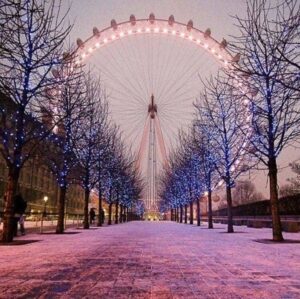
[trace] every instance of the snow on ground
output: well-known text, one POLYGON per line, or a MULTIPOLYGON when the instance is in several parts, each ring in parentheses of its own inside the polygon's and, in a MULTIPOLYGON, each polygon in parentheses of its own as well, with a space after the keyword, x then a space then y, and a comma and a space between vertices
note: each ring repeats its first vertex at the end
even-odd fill
MULTIPOLYGON (((300 298, 300 244, 267 244, 254 241, 271 237, 271 229, 257 229, 242 227, 235 227, 237 234, 226 234, 225 225, 218 224, 214 230, 208 230, 204 224, 200 227, 168 222, 133 222, 99 228, 93 228, 89 231, 72 229, 78 234, 57 235, 53 234, 29 234, 17 240, 39 240, 39 242, 16 246, 0 246, 0 298, 154 298, 220 298, 224 299, 247 298, 256 299, 275 298, 300 298)), ((300 240, 300 234, 285 233, 285 238, 289 239, 300 240)))

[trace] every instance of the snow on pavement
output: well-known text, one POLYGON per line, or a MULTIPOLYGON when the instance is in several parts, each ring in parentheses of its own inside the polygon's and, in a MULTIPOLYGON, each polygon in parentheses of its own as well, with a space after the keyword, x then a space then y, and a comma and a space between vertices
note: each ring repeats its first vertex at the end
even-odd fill
MULTIPOLYGON (((38 242, 16 246, 0 246, 0 298, 155 298, 212 298, 232 299, 239 298, 271 298, 300 299, 300 244, 268 244, 256 242, 255 240, 271 238, 271 229, 256 229, 243 227, 235 227, 237 233, 227 235, 225 225, 218 224, 214 230, 208 230, 204 224, 200 227, 168 222, 132 222, 87 230, 73 230, 74 234, 59 235, 51 234, 30 234, 17 240, 39 240, 38 242)), ((300 240, 300 234, 284 233, 286 239, 300 240)))

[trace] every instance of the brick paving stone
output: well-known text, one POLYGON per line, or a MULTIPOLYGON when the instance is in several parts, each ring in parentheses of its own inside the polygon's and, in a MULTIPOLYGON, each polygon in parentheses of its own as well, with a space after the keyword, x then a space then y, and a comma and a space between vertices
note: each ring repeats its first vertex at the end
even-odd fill
MULTIPOLYGON (((22 240, 41 240, 38 242, 16 246, 0 246, 0 298, 60 298, 67 299, 71 298, 148 299, 191 298, 202 299, 296 299, 300 298, 300 244, 268 244, 255 242, 255 240, 270 238, 272 230, 235 227, 241 233, 225 234, 226 227, 220 224, 213 230, 204 229, 204 225, 199 227, 168 222, 132 222, 88 231, 82 230, 80 234, 56 235, 30 235, 18 238, 22 240)), ((284 233, 286 239, 300 240, 300 233, 292 234, 284 233)))

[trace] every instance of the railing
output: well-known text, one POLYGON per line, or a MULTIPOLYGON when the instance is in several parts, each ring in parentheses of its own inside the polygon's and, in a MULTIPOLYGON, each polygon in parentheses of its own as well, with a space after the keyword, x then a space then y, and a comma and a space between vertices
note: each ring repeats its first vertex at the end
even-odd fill
MULTIPOLYGON (((25 213, 25 228, 27 232, 37 232, 42 233, 53 229, 57 226, 58 214, 56 213, 39 213, 36 212, 32 213, 25 213)), ((66 213, 64 219, 64 228, 73 227, 79 228, 83 222, 83 214, 78 214, 66 213)), ((3 225, 3 212, 0 212, 0 231, 2 231, 3 225)))
MULTIPOLYGON (((262 227, 271 228, 272 226, 272 220, 271 216, 233 216, 233 224, 236 225, 244 225, 249 227, 258 228, 264 228, 262 227)), ((300 215, 281 215, 281 222, 283 231, 290 232, 299 232, 300 230, 300 215)), ((213 216, 213 222, 227 224, 228 219, 227 216, 213 216)), ((203 221, 207 221, 208 220, 207 216, 202 216, 201 220, 203 221)))

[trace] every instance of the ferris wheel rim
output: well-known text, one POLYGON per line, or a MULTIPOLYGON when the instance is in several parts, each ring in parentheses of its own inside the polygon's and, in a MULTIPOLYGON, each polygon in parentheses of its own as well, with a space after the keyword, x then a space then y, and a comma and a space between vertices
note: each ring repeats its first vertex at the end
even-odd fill
MULTIPOLYGON (((99 31, 96 27, 93 28, 97 30, 97 34, 93 34, 85 40, 83 42, 79 37, 77 40, 77 48, 70 54, 75 60, 75 64, 79 64, 97 50, 114 42, 122 39, 125 37, 139 35, 160 34, 167 36, 173 35, 173 36, 193 43, 199 46, 214 57, 218 62, 226 67, 229 67, 231 62, 235 62, 235 56, 232 55, 222 43, 213 38, 210 33, 208 35, 202 30, 192 26, 189 30, 188 25, 174 20, 171 26, 169 20, 160 18, 152 20, 149 18, 135 19, 134 24, 129 20, 114 24, 117 27, 111 26, 106 27, 99 31), (132 33, 124 32, 123 36, 116 34, 114 34, 107 38, 102 40, 99 44, 99 40, 103 34, 111 31, 117 33, 121 27, 130 25, 132 29, 132 33), (145 25, 147 22, 149 31, 141 27, 141 31, 133 30, 141 24, 145 25), (153 27, 160 23, 166 26, 161 30, 153 27), (202 37, 197 39, 189 33, 195 32, 202 37), (176 31, 176 34, 173 33, 174 29, 174 25, 179 27, 182 31, 176 31), (88 46, 92 41, 96 41, 93 45, 89 47, 88 46), (226 58, 223 57, 225 53, 226 58), (167 32, 164 30, 169 29, 167 32)), ((226 42, 225 39, 222 40, 226 42)))
MULTIPOLYGON (((91 56, 96 50, 100 50, 103 46, 107 46, 117 41, 130 36, 158 34, 164 36, 173 36, 179 39, 198 45, 200 50, 204 50, 212 56, 219 64, 224 66, 231 71, 233 71, 232 63, 238 63, 240 57, 239 54, 233 55, 229 52, 226 46, 222 46, 222 42, 220 42, 211 36, 211 34, 205 37, 205 32, 193 26, 188 30, 188 24, 180 22, 174 20, 171 26, 168 19, 156 18, 154 20, 149 18, 142 18, 140 19, 135 19, 133 25, 131 20, 115 23, 116 28, 112 25, 104 28, 96 34, 93 34, 84 41, 77 39, 77 47, 70 55, 72 61, 71 64, 79 65, 86 59, 91 56), (109 32, 114 33, 114 39, 112 36, 108 37, 106 43, 103 38, 103 43, 97 47, 96 45, 102 35, 109 32), (118 31, 124 26, 129 26, 133 32, 124 32, 124 36, 117 35, 118 31), (139 23, 150 27, 148 32, 145 27, 139 27, 143 30, 138 31, 139 23), (183 30, 181 31, 176 30, 176 34, 171 34, 173 31, 174 25, 183 30), (202 38, 196 39, 191 35, 191 32, 195 32, 202 38), (155 30, 158 24, 162 24, 166 27, 155 30), (94 41, 93 48, 89 45, 94 41), (166 33, 164 30, 165 28, 169 29, 166 33), (223 55, 219 56, 221 52, 223 55)), ((238 76, 236 73, 234 76, 238 83, 241 84, 238 76)), ((223 181, 222 180, 214 187, 218 187, 222 185, 223 181)), ((248 106, 248 103, 244 102, 244 106, 248 106)), ((251 119, 246 119, 249 124, 251 119)), ((251 134, 251 129, 249 129, 249 134, 251 134)), ((235 165, 237 166, 242 159, 235 165)), ((246 142, 243 148, 248 144, 246 142)), ((246 93, 244 89, 242 93, 246 93)), ((242 89, 245 86, 241 86, 242 89)))

